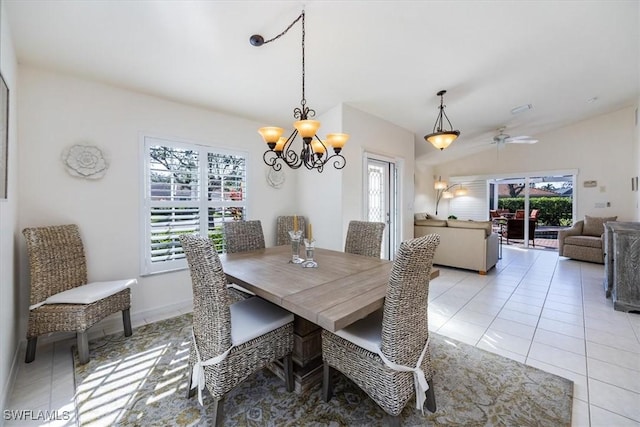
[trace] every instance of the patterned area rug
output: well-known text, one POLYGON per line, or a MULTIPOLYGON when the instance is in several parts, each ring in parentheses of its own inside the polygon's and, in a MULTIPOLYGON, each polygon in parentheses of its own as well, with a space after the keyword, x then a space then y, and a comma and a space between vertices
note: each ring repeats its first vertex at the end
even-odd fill
MULTIPOLYGON (((115 335, 90 342, 90 362, 79 366, 76 354, 74 361, 77 418, 81 426, 205 426, 214 424, 207 414, 213 399, 204 392, 204 407, 200 407, 196 398, 186 399, 187 369, 191 316, 185 315, 136 328, 131 338, 115 335)), ((569 426, 571 422, 572 392, 574 385, 571 381, 436 334, 431 334, 432 355, 436 371, 434 382, 437 412, 423 415, 415 410, 415 401, 410 401, 402 414, 402 424, 406 426, 484 426, 489 425, 512 426, 569 426)), ((224 406, 225 426, 365 426, 386 425, 387 415, 360 389, 340 374, 334 382, 334 396, 327 404, 321 399, 320 385, 303 395, 287 392, 283 381, 266 369, 250 377, 228 395, 224 406)))

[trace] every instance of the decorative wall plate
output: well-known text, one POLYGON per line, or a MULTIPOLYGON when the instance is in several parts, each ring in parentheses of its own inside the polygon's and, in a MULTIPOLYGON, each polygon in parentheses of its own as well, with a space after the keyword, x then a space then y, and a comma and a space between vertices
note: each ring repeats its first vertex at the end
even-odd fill
POLYGON ((62 156, 62 160, 65 165, 67 172, 73 176, 89 179, 99 179, 104 176, 108 167, 108 163, 104 157, 102 152, 98 147, 85 145, 74 145, 64 150, 62 156))
POLYGON ((267 173, 267 183, 272 187, 277 189, 282 187, 285 181, 285 173, 281 170, 277 171, 270 167, 269 166, 267 173))

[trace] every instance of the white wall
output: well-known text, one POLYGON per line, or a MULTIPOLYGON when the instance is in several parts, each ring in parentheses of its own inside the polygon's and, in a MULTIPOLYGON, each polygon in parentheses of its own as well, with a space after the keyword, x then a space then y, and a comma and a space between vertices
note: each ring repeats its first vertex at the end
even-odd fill
MULTIPOLYGON (((598 216, 617 216, 621 220, 632 220, 636 218, 635 195, 631 192, 630 177, 637 175, 637 159, 634 147, 638 138, 635 123, 635 107, 630 107, 537 136, 539 140, 538 144, 527 145, 506 144, 497 157, 495 149, 437 166, 433 170, 416 168, 423 176, 417 176, 417 181, 428 183, 420 192, 416 192, 416 201, 420 200, 420 207, 416 206, 417 211, 424 207, 424 211, 433 212, 433 201, 435 194, 433 187, 433 175, 440 175, 445 179, 454 176, 466 176, 547 171, 578 169, 576 188, 574 190, 577 203, 576 218, 581 218, 585 215, 598 216), (597 188, 584 188, 582 184, 584 180, 597 180, 597 188), (595 208, 595 203, 610 203, 611 207, 595 208)), ((441 201, 442 213, 446 213, 447 203, 441 201)))
POLYGON ((8 129, 9 133, 8 156, 8 198, 0 201, 0 388, 0 402, 5 409, 11 382, 12 367, 17 363, 17 351, 19 338, 18 331, 18 322, 19 314, 17 301, 19 289, 16 262, 16 239, 20 238, 17 224, 18 202, 18 178, 17 107, 18 92, 16 83, 17 63, 15 55, 4 2, 0 2, 0 54, 0 70, 9 90, 9 122, 8 129))
MULTIPOLYGON (((343 170, 336 170, 330 161, 321 174, 314 170, 307 170, 304 166, 294 172, 295 179, 298 183, 296 203, 303 214, 313 226, 313 236, 316 241, 316 246, 336 250, 343 250, 344 246, 341 233, 335 230, 341 230, 342 210, 342 184, 343 170)), ((317 118, 322 124, 317 134, 322 138, 328 133, 336 133, 343 132, 342 119, 342 106, 338 105, 317 118)), ((351 168, 354 162, 347 149, 352 141, 348 141, 342 153, 347 159, 347 168, 351 168)), ((295 143, 297 152, 302 148, 302 141, 298 136, 295 143)), ((329 153, 333 153, 333 149, 329 149, 329 153)))
POLYGON ((343 176, 343 234, 345 238, 349 220, 365 220, 363 193, 363 157, 365 152, 381 155, 397 160, 402 169, 399 185, 399 200, 401 232, 400 240, 406 240, 413 237, 414 176, 415 169, 414 154, 414 134, 407 130, 385 120, 349 106, 345 105, 343 109, 343 125, 346 132, 352 134, 346 154, 350 160, 349 167, 344 169, 343 176))
MULTIPOLYGON (((152 310, 173 307, 177 304, 189 304, 192 298, 190 277, 187 270, 144 277, 140 277, 140 215, 141 179, 140 134, 144 132, 215 146, 245 150, 249 152, 248 183, 250 194, 248 218, 262 220, 267 246, 275 242, 275 216, 294 211, 295 199, 289 195, 295 192, 297 186, 290 174, 281 190, 267 186, 262 154, 266 147, 256 130, 263 124, 184 105, 98 83, 20 65, 19 73, 20 155, 19 159, 20 183, 19 199, 20 209, 19 227, 75 223, 79 224, 85 245, 90 280, 104 280, 121 277, 138 277, 138 285, 132 289, 132 317, 143 316, 152 310), (101 147, 110 159, 110 166, 104 178, 97 180, 86 180, 70 176, 65 170, 60 158, 64 148, 77 143, 87 143, 101 147)), ((27 261, 24 243, 20 238, 21 289, 28 290, 27 261)), ((22 292, 19 300, 24 322, 28 303, 26 292, 22 292)))
POLYGON ((373 153, 395 159, 402 163, 403 174, 400 181, 401 213, 401 239, 405 240, 413 237, 414 147, 414 134, 391 123, 347 105, 340 105, 318 117, 322 124, 319 134, 324 135, 331 132, 346 132, 351 137, 341 152, 346 159, 346 168, 336 171, 329 162, 322 174, 304 169, 296 171, 300 185, 298 198, 301 209, 313 224, 314 236, 317 241, 317 246, 337 250, 343 250, 349 221, 365 219, 363 203, 363 157, 365 152, 373 153))

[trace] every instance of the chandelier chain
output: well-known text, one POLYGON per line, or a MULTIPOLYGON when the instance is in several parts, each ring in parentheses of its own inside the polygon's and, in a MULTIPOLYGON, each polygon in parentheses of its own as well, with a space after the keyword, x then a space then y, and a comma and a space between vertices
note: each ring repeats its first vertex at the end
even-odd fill
POLYGON ((301 19, 303 19, 303 26, 304 24, 304 11, 302 11, 302 12, 286 29, 279 34, 272 38, 263 42, 263 44, 265 44, 269 43, 278 39, 284 35, 301 19))
POLYGON ((302 44, 301 42, 302 50, 302 57, 301 55, 302 61, 302 94, 301 105, 304 107, 306 103, 305 90, 305 14, 304 9, 300 15, 302 18, 302 44))

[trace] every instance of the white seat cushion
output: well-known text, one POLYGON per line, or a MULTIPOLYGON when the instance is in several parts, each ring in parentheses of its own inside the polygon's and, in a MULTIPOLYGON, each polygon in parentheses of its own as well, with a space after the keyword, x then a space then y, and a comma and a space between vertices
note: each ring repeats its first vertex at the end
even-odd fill
POLYGON ((89 304, 110 296, 115 294, 123 290, 132 285, 137 283, 137 279, 122 280, 101 282, 93 282, 52 295, 45 300, 45 304, 89 304))
POLYGON ((237 346, 272 331, 289 323, 293 322, 294 318, 293 314, 269 302, 258 297, 252 297, 247 299, 230 305, 231 317, 231 327, 232 345, 237 346))
POLYGON ((381 309, 358 321, 342 329, 335 332, 336 335, 351 342, 356 345, 374 353, 379 353, 382 339, 381 336, 383 312, 381 309))

